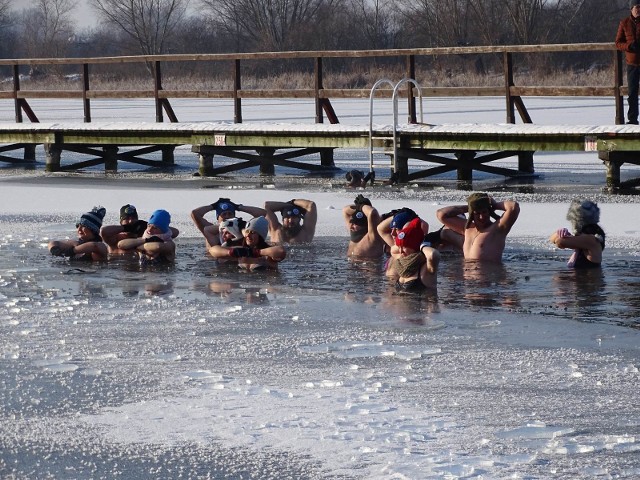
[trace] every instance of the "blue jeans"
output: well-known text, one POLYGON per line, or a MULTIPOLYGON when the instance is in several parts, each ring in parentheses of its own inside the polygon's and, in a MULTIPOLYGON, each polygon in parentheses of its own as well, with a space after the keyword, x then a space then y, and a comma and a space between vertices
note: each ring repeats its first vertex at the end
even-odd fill
POLYGON ((638 97, 640 82, 640 66, 627 65, 627 74, 628 96, 628 111, 627 115, 628 123, 638 123, 638 117, 639 113, 638 104, 638 97))

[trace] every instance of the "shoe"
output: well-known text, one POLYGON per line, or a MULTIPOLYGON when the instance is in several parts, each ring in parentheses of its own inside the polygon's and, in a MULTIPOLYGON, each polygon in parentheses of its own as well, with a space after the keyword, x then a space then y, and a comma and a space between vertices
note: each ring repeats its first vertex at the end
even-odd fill
POLYGON ((630 120, 626 122, 627 124, 634 125, 639 125, 638 120, 630 120))

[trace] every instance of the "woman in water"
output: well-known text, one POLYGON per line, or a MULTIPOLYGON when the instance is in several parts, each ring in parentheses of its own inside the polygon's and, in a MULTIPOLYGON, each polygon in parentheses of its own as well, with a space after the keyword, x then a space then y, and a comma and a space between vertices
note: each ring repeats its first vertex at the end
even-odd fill
POLYGON ((573 200, 568 211, 567 218, 572 223, 573 234, 566 228, 561 228, 552 234, 549 240, 559 248, 574 250, 567 264, 570 268, 580 269, 587 268, 597 268, 601 266, 602 258, 602 253, 605 247, 605 233, 599 225, 600 210, 597 204, 589 200, 573 200))

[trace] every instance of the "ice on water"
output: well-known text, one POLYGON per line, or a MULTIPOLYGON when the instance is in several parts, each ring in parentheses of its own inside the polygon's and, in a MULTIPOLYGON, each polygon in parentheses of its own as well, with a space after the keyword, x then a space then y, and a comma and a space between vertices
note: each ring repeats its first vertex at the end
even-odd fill
MULTIPOLYGON (((640 476, 639 333, 640 304, 637 299, 638 239, 636 197, 599 198, 607 241, 604 274, 580 278, 563 268, 568 254, 551 249, 546 240, 551 231, 565 224, 566 194, 541 202, 535 195, 515 194, 522 204, 522 215, 511 234, 503 269, 483 276, 464 269, 456 257, 443 257, 437 299, 396 296, 381 276, 380 265, 358 265, 345 261, 346 236, 340 209, 354 196, 347 191, 287 192, 287 197, 308 195, 319 204, 320 219, 315 245, 292 247, 278 274, 249 275, 214 266, 204 255, 203 243, 187 216, 191 208, 230 194, 228 190, 166 188, 162 199, 155 189, 71 188, 6 184, 0 190, 0 473, 1 478, 407 478, 636 478, 640 476), (105 265, 78 265, 47 255, 46 239, 72 234, 76 215, 95 204, 108 206, 108 222, 114 222, 122 197, 150 213, 160 201, 170 197, 175 224, 181 230, 176 267, 156 272, 118 261, 105 265)), ((467 192, 424 194, 409 188, 370 195, 383 212, 402 205, 413 206, 434 226, 438 206, 463 199, 467 192)), ((282 197, 283 192, 267 188, 234 192, 250 205, 282 197)))

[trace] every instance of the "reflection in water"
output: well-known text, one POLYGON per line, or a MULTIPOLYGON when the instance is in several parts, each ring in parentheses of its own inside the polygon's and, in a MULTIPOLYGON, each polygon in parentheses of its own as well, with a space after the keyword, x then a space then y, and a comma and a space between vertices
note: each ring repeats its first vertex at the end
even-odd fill
POLYGON ((419 325, 426 325, 431 322, 433 314, 441 312, 438 302, 438 294, 436 290, 426 290, 419 292, 413 292, 409 293, 402 291, 398 291, 395 284, 395 280, 386 279, 388 285, 384 295, 382 305, 384 309, 397 318, 400 323, 419 325))
POLYGON ((446 303, 456 304, 461 302, 469 306, 491 308, 498 307, 512 309, 520 306, 520 298, 517 288, 517 278, 514 273, 509 270, 505 264, 495 264, 471 261, 466 261, 459 255, 449 255, 441 263, 439 283, 440 289, 444 288, 449 292, 446 296, 446 303))
POLYGON ((526 315, 544 315, 579 321, 613 323, 636 327, 640 325, 640 281, 633 280, 640 261, 628 251, 607 249, 607 260, 602 269, 578 271, 566 268, 564 256, 553 253, 532 251, 526 247, 509 250, 502 265, 487 265, 464 261, 459 254, 444 252, 440 263, 437 292, 400 293, 384 275, 383 261, 353 262, 346 257, 347 238, 317 237, 312 245, 290 245, 288 259, 281 264, 279 272, 242 272, 231 265, 220 265, 205 256, 200 239, 181 239, 176 267, 141 268, 138 262, 122 259, 110 259, 107 263, 77 265, 45 255, 39 242, 26 243, 26 248, 8 242, 0 251, 0 298, 16 298, 16 291, 29 300, 53 305, 82 302, 98 308, 166 296, 175 297, 178 301, 205 300, 212 306, 232 303, 289 312, 290 305, 303 305, 309 315, 364 323, 420 324, 427 327, 456 312, 513 312, 526 315))
POLYGON ((565 312, 567 317, 588 321, 597 318, 606 313, 605 306, 608 299, 606 292, 606 283, 602 268, 594 269, 568 269, 553 274, 552 283, 555 290, 553 297, 555 306, 565 312))

